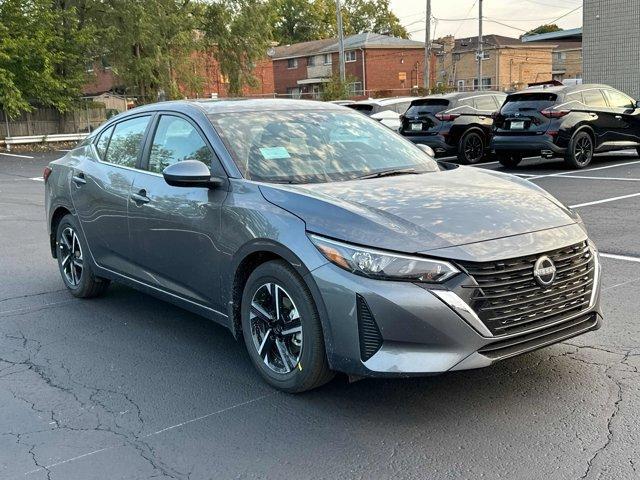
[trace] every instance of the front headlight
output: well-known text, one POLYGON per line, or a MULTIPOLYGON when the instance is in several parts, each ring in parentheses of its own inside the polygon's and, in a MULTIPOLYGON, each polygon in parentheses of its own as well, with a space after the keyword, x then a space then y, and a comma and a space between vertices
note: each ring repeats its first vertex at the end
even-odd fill
POLYGON ((352 245, 328 239, 314 235, 309 235, 310 239, 322 254, 332 263, 352 273, 372 278, 432 283, 441 283, 458 274, 459 270, 448 262, 418 257, 401 255, 352 245))

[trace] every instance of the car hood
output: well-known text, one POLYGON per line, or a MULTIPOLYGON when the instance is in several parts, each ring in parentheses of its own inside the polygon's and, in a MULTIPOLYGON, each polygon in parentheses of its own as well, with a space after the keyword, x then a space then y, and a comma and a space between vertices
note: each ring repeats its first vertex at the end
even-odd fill
POLYGON ((476 168, 460 167, 431 173, 318 184, 292 185, 261 185, 260 189, 267 200, 297 216, 305 222, 308 231, 348 242, 402 252, 415 253, 518 235, 577 223, 578 217, 543 190, 531 183, 513 176, 476 168))

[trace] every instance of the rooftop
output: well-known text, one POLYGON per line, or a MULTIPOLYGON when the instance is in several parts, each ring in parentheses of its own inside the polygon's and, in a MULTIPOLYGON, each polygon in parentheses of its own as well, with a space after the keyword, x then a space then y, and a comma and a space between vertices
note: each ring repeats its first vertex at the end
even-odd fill
MULTIPOLYGON (((415 41, 386 35, 374 33, 363 33, 344 37, 344 46, 345 50, 350 50, 364 48, 424 48, 424 42, 415 41)), ((272 56, 273 59, 280 59, 298 57, 337 52, 338 48, 338 38, 331 38, 329 39, 318 40, 274 47, 275 52, 272 56)))
POLYGON ((567 40, 582 41, 582 28, 574 28, 576 29, 564 30, 540 34, 530 35, 522 37, 522 42, 528 43, 529 42, 541 42, 546 41, 567 40))

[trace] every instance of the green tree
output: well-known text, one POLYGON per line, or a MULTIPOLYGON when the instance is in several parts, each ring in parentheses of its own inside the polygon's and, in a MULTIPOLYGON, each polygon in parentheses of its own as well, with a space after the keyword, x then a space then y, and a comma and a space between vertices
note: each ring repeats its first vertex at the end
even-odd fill
MULTIPOLYGON (((337 36, 336 7, 335 0, 272 0, 276 15, 276 19, 273 32, 275 40, 282 44, 287 44, 333 37, 337 36)), ((401 24, 398 18, 391 10, 389 0, 344 0, 342 4, 343 26, 344 33, 348 35, 369 32, 392 35, 403 38, 408 38, 408 32, 401 24)))
POLYGON ((538 34, 549 33, 564 30, 555 24, 546 24, 538 27, 529 31, 521 36, 520 38, 524 37, 525 36, 538 34))
POLYGON ((220 65, 220 71, 229 79, 229 94, 234 95, 241 95, 244 85, 255 86, 256 80, 253 75, 253 70, 257 62, 264 58, 271 43, 274 14, 273 4, 264 0, 217 0, 207 6, 204 12, 202 28, 205 34, 206 41, 213 51, 220 65))
POLYGON ((323 90, 320 98, 324 101, 343 100, 352 97, 353 93, 351 89, 352 84, 358 80, 352 76, 346 78, 343 83, 338 74, 332 76, 331 80, 323 84, 323 90))
POLYGON ((33 104, 53 107, 63 112, 70 109, 80 96, 82 86, 86 80, 85 59, 92 40, 91 32, 79 22, 75 5, 60 1, 42 0, 5 0, 0 3, 0 103, 10 116, 15 116, 22 111, 30 110, 33 104))

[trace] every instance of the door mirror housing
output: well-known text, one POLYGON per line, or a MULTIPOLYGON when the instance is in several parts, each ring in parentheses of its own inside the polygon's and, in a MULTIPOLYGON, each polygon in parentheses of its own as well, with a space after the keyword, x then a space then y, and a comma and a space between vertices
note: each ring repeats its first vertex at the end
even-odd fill
POLYGON ((416 146, 430 157, 435 158, 435 151, 429 146, 422 144, 417 144, 416 146))
POLYGON ((213 188, 220 187, 224 181, 221 178, 213 177, 208 167, 203 162, 195 160, 185 160, 168 166, 163 171, 163 176, 167 184, 177 187, 190 187, 213 188))

